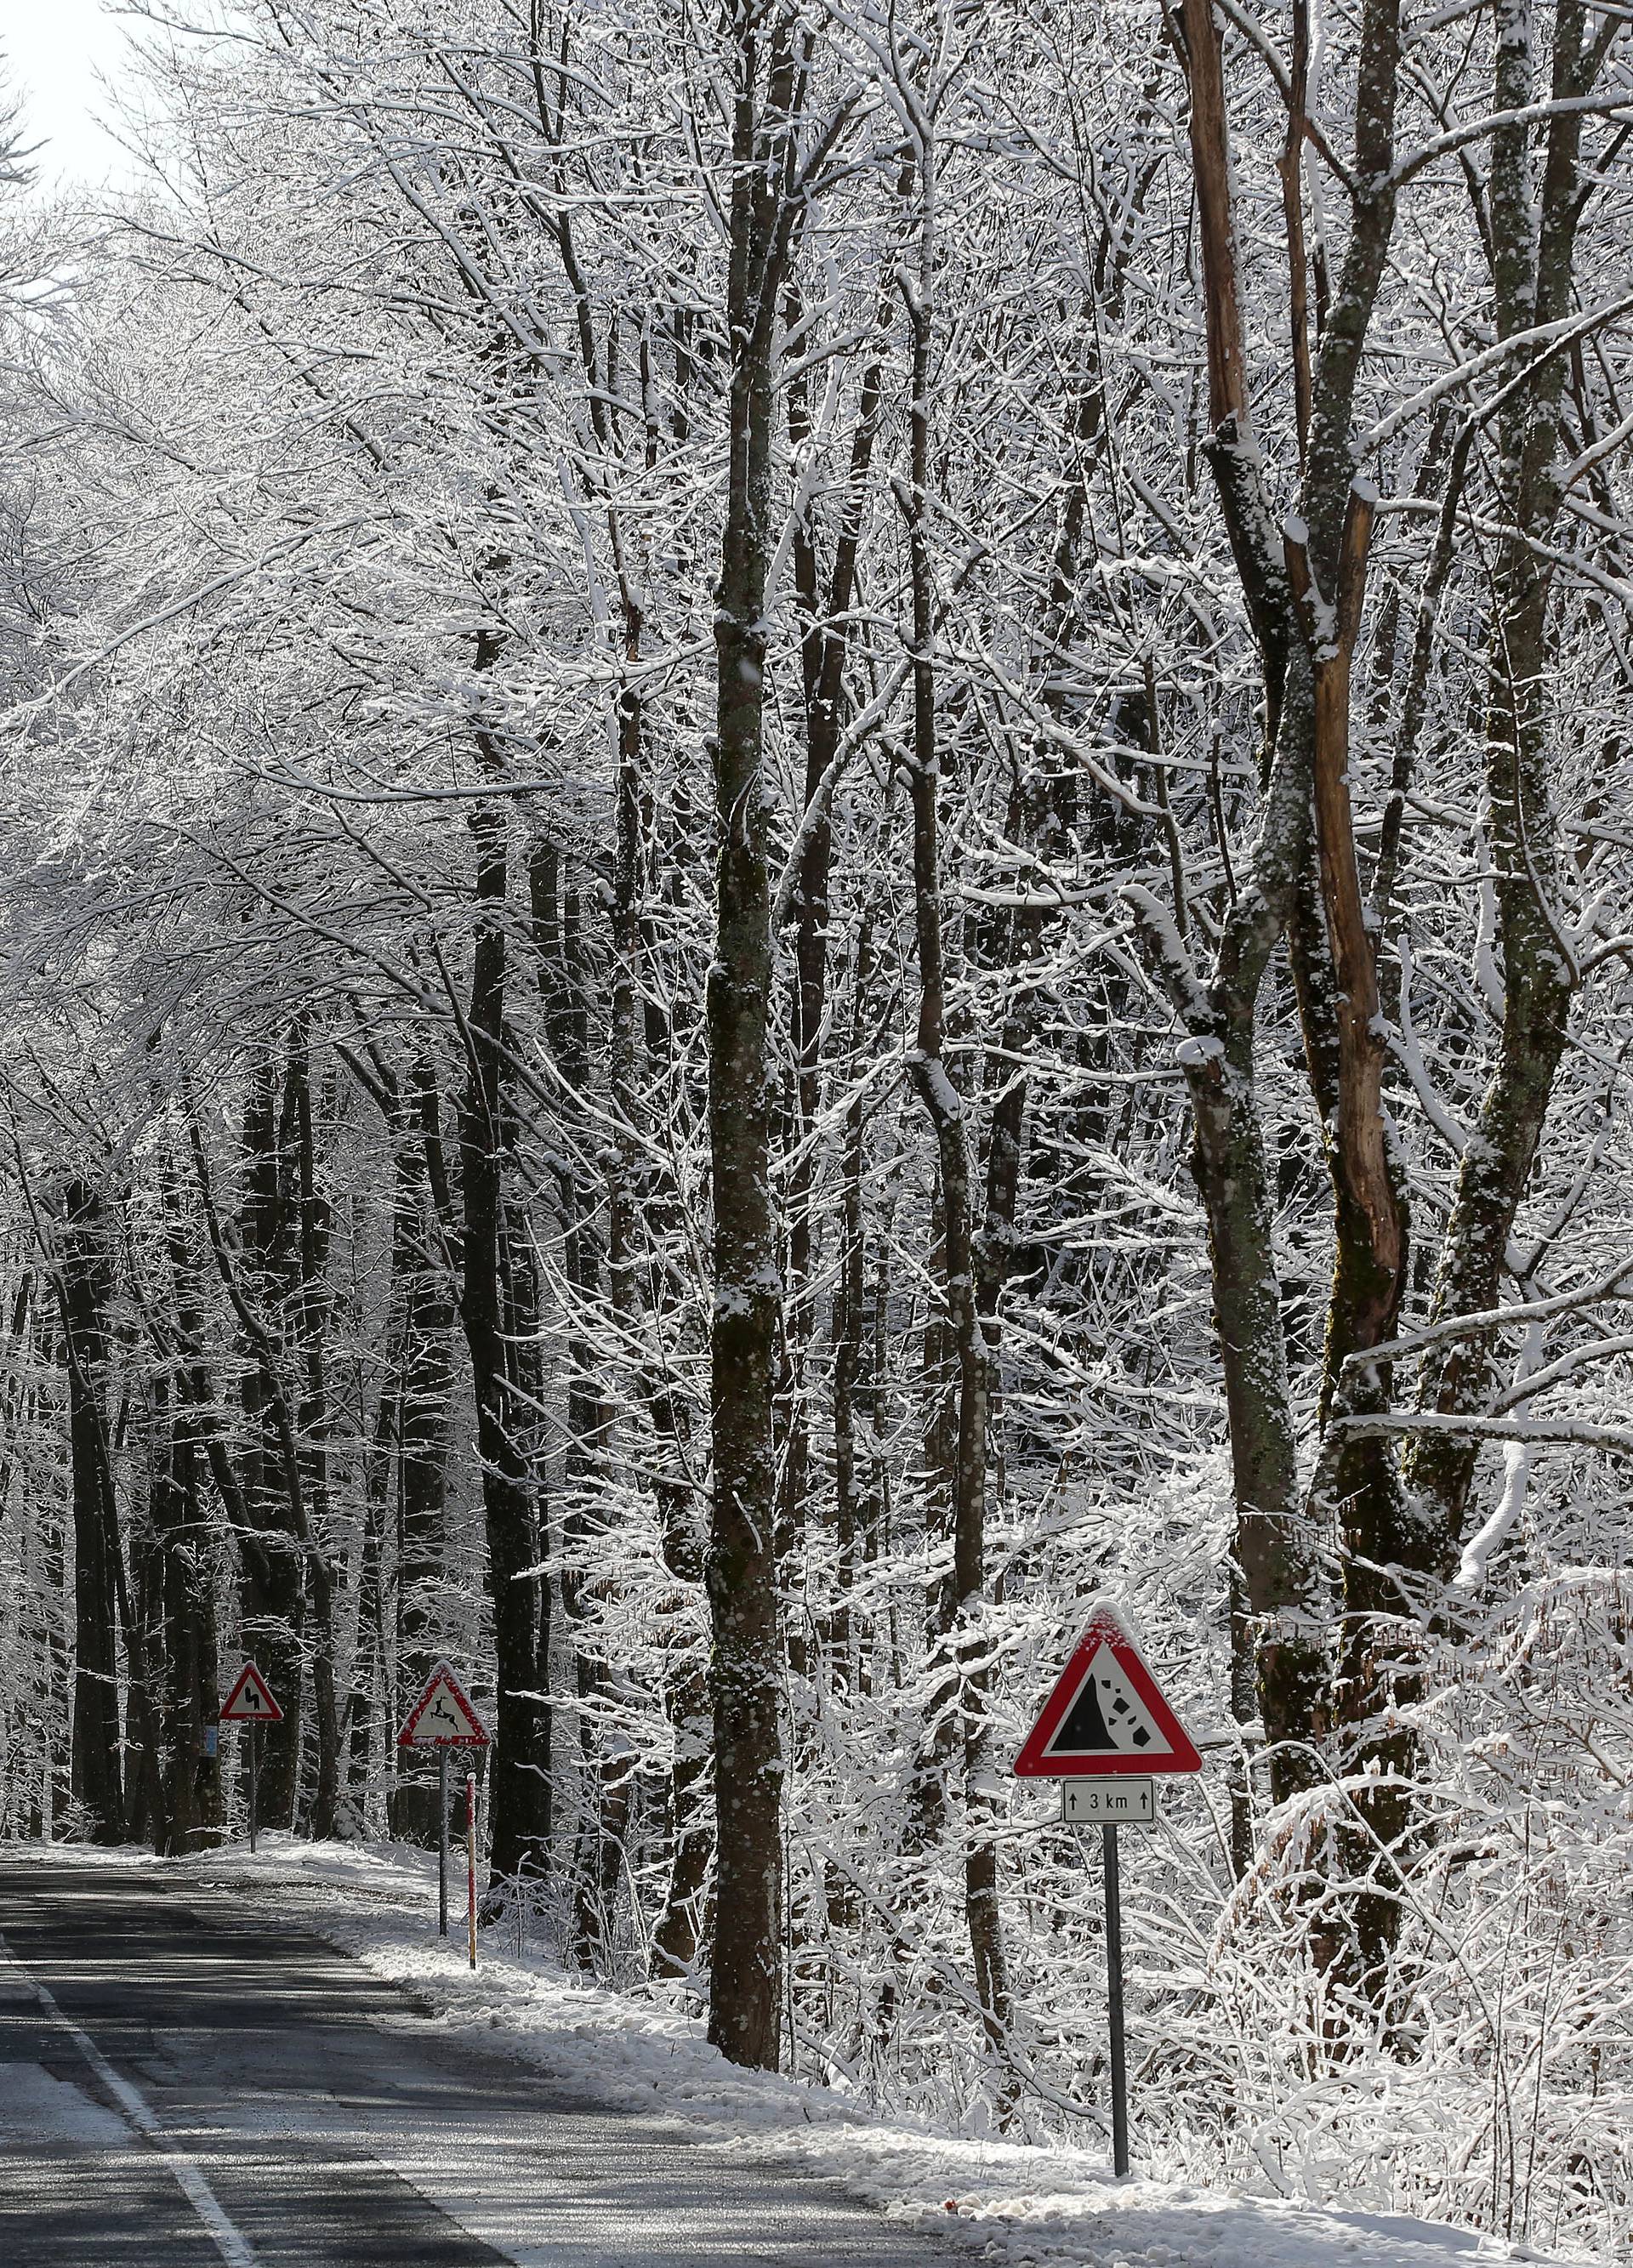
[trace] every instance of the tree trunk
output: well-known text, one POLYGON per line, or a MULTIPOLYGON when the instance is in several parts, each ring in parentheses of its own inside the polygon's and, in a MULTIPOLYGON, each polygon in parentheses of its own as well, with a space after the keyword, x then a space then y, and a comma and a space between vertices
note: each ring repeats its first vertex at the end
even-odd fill
MULTIPOLYGON (((1504 1014, 1496 1061, 1465 1153, 1435 1289, 1432 1321, 1444 1323, 1498 1307, 1511 1238, 1541 1141, 1581 977, 1562 913, 1559 825, 1551 796, 1545 731, 1550 650, 1547 615, 1552 571, 1533 547, 1546 543, 1560 509, 1558 471, 1565 358, 1555 354, 1509 393, 1499 416, 1500 468, 1508 526, 1493 563, 1485 743, 1489 819, 1503 967, 1504 1014)), ((1506 129, 1492 137, 1491 233, 1498 336, 1556 320, 1572 308, 1576 234, 1581 210, 1580 114, 1564 114, 1549 122, 1540 199, 1532 174, 1530 128, 1506 129)), ((1405 1461, 1408 1484, 1422 1506, 1427 1563, 1444 1577, 1455 1572, 1480 1443, 1450 1430, 1420 1436, 1405 1461)), ((1498 1383, 1496 1334, 1482 1330, 1446 1341, 1426 1358, 1417 1388, 1419 1410, 1452 1417, 1482 1411, 1498 1383)), ((1533 100, 1533 28, 1530 0, 1505 0, 1499 12, 1493 109, 1511 112, 1533 100)), ((1553 96, 1562 102, 1586 92, 1594 73, 1582 0, 1562 0, 1555 18, 1553 96)))
POLYGON ((777 2068, 781 2033, 783 1756, 775 1528, 777 1500, 773 1417, 781 1291, 771 1182, 771 908, 764 730, 768 568, 774 540, 771 498, 773 338, 794 219, 780 193, 794 89, 792 16, 780 0, 735 0, 732 19, 735 75, 728 320, 731 341, 727 506, 715 621, 717 718, 713 752, 717 826, 715 946, 706 994, 714 1285, 712 1349, 713 1492, 707 1578, 713 1646, 711 1668, 717 1821, 717 1925, 712 1966, 709 2037, 734 2062, 777 2068))
MULTIPOLYGON (((241 1279, 240 1264, 227 1244, 214 1199, 208 1160, 196 1116, 189 1109, 188 1128, 203 1214, 218 1273, 252 1357, 264 1432, 275 1449, 282 1479, 276 1543, 287 1539, 288 1554, 310 1595, 316 1636, 313 1658, 314 1697, 318 1726, 321 1793, 327 1781, 330 1833, 338 1781, 339 1728, 334 1683, 334 1571, 313 1526, 295 1407, 285 1384, 278 1344, 241 1279)), ((245 1553, 246 1594, 266 1584, 270 1567, 276 1566, 274 1533, 265 1530, 256 1554, 245 1553)), ((284 1757, 291 1778, 285 1793, 292 1810, 279 1818, 291 1825, 299 1789, 299 1746, 284 1757)), ((298 1654, 287 1700, 274 1683, 275 1696, 288 1715, 299 1695, 298 1654)), ((290 1211, 280 1197, 280 1227, 290 1211)))
MULTIPOLYGON (((245 1327, 246 1360, 240 1392, 248 1432, 241 1485, 249 1519, 262 1548, 243 1563, 240 1629, 245 1650, 257 1660, 284 1714, 281 1720, 261 1730, 260 1815, 263 1826, 292 1829, 295 1823, 305 1706, 304 1660, 307 1600, 302 1554, 290 1521, 288 1492, 277 1477, 282 1457, 271 1407, 277 1388, 269 1385, 266 1360, 253 1332, 245 1327)), ((243 1197, 239 1226, 244 1293, 264 1315, 280 1315, 288 1288, 289 1256, 284 1181, 279 1156, 275 1062, 268 1056, 253 1066, 243 1112, 243 1197)), ((195 1166, 203 1153, 202 1137, 194 1127, 195 1166)))
POLYGON ((935 151, 927 139, 918 148, 919 259, 915 287, 905 291, 912 342, 909 411, 910 483, 906 502, 912 614, 913 720, 911 756, 905 759, 913 811, 913 902, 920 991, 917 1028, 907 1069, 935 1138, 942 1217, 942 1291, 955 1366, 957 1425, 952 1504, 954 1618, 945 1637, 953 1675, 964 1783, 964 1909, 979 1998, 990 2050, 1003 2075, 999 2081, 1000 2115, 1008 2116, 1014 2084, 1007 2070, 1011 2004, 998 1899, 995 1825, 989 1791, 989 1661, 979 1626, 986 1605, 985 1534, 991 1367, 978 1297, 973 1170, 965 1103, 949 1073, 945 1059, 947 1004, 942 913, 935 600, 930 546, 930 375, 936 261, 935 151))
POLYGON ((125 1810, 121 1749, 116 1609, 120 1537, 99 1394, 105 1366, 113 1277, 100 1198, 88 1182, 71 1182, 64 1198, 64 1249, 58 1291, 67 1360, 75 1583, 75 1660, 71 1742, 71 1791, 86 1813, 93 1840, 115 1845, 125 1838, 125 1810))
POLYGON ((213 1848, 224 1820, 219 1755, 206 1743, 205 1728, 214 1727, 220 1696, 213 1552, 199 1497, 195 1421, 182 1408, 173 1404, 162 1377, 155 1381, 150 1418, 155 1462, 151 1495, 151 1517, 161 1556, 163 1618, 168 1687, 166 1730, 168 1827, 161 1845, 167 1852, 213 1848))
POLYGON ((311 1816, 311 1832, 321 1839, 332 1839, 336 1830, 341 1780, 341 1726, 336 1677, 332 1580, 329 1578, 325 1536, 329 1476, 326 1338, 329 1321, 327 1269, 330 1230, 329 1207, 318 1190, 309 1038, 305 1022, 297 1022, 290 1035, 288 1082, 295 1123, 296 1284, 293 1307, 293 1337, 300 1375, 295 1414, 296 1440, 303 1469, 302 1497, 308 1548, 325 1570, 311 1582, 314 1627, 311 1665, 317 1752, 317 1777, 311 1816))
POLYGON ((1284 563, 1275 537, 1252 423, 1242 325, 1220 26, 1209 0, 1183 0, 1182 52, 1191 92, 1189 130, 1202 253, 1210 426, 1207 453, 1262 660, 1265 687, 1265 810, 1250 870, 1242 879, 1205 983, 1192 969, 1181 905, 1165 914, 1142 891, 1128 901, 1187 1035, 1180 1050, 1193 1114, 1193 1167, 1207 1215, 1215 1319, 1225 1382, 1241 1597, 1230 1617, 1233 1638, 1251 1645, 1273 1797, 1282 1800, 1313 1777, 1310 1747, 1326 1722, 1330 1588, 1317 1536, 1300 1502, 1285 1334, 1273 1244, 1275 1203, 1257 1094, 1255 1027, 1262 978, 1291 914, 1309 842, 1308 673, 1295 644, 1284 563), (1287 718, 1290 674, 1295 716, 1287 718))
POLYGON ((463 1280, 460 1308, 472 1368, 498 1676, 496 1747, 490 1774, 491 1867, 496 1880, 542 1872, 547 1850, 547 1786, 538 1757, 539 1705, 536 1698, 539 1599, 537 1532, 529 1474, 521 1452, 521 1413, 513 1409, 505 1335, 504 1160, 506 1152, 505 1002, 507 956, 508 848, 502 807, 479 804, 469 821, 477 857, 477 925, 468 1020, 471 1048, 460 1138, 463 1195, 463 1280))

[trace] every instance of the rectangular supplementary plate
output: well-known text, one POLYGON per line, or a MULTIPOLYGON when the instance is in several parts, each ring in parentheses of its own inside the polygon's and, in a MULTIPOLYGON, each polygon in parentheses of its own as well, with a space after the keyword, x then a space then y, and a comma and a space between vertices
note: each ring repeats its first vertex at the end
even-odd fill
POLYGON ((1154 1779, 1148 1777, 1108 1777, 1102 1778, 1079 1777, 1061 1781, 1061 1818, 1068 1823, 1151 1827, 1157 1822, 1154 1779))

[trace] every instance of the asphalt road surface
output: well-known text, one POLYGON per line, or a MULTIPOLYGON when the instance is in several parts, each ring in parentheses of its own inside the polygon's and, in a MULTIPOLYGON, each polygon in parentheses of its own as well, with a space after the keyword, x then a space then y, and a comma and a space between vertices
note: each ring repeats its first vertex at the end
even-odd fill
POLYGON ((162 1870, 0 1863, 0 2268, 667 2268, 718 2263, 751 2268, 947 2268, 971 2257, 888 2227, 831 2183, 712 2154, 674 2123, 597 2109, 575 2096, 573 2080, 450 2036, 402 1995, 307 1936, 277 1934, 225 1896, 162 1870))

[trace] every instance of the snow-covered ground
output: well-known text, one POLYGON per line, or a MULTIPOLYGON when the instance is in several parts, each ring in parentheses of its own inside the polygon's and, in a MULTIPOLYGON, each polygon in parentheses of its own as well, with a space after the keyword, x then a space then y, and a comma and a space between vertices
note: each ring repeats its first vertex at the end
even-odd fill
MULTIPOLYGON (((894 2220, 968 2239, 972 2257, 1008 2268, 1447 2268, 1451 2261, 1579 2261, 1590 2256, 1548 2254, 1408 2217, 1339 2211, 1140 2179, 1118 2180, 1089 2152, 975 2140, 882 2122, 826 2091, 730 2066, 707 2042, 698 2017, 659 1998, 630 1998, 567 1976, 532 1949, 521 1958, 500 1930, 484 1933, 478 1971, 468 1969, 457 1884, 453 1937, 444 1944, 435 1934, 435 1859, 403 1847, 307 1844, 272 1836, 253 1860, 242 1847, 180 1862, 204 1885, 225 1889, 344 1949, 377 1976, 403 1986, 445 2024, 494 2040, 605 2106, 660 2112, 685 2121, 706 2147, 839 2178, 894 2220)), ((48 1855, 57 1863, 72 1854, 57 1845, 48 1855)), ((84 1852, 100 1866, 116 1853, 84 1852)), ((156 1863, 130 1852, 132 1867, 156 1863)))

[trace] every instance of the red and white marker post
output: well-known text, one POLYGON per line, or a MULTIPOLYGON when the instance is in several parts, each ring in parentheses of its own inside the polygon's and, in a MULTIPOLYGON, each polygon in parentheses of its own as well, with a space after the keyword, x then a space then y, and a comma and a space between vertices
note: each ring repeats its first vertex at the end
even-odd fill
POLYGON ((272 1696, 265 1680, 254 1661, 247 1659, 218 1715, 219 1722, 240 1724, 248 1728, 244 1736, 247 1747, 249 1788, 249 1845, 252 1855, 257 1848, 258 1820, 258 1774, 261 1726, 281 1721, 284 1713, 272 1696))
POLYGON ((1105 1874, 1114 2173, 1125 2176, 1129 2168, 1118 1827, 1156 1824, 1154 1774, 1197 1772, 1202 1759, 1156 1684, 1130 1631, 1111 1603, 1098 1601, 1017 1756, 1014 1769, 1019 1777, 1060 1778, 1065 1822, 1101 1827, 1105 1874))
MULTIPOLYGON (((447 1661, 437 1663, 398 1734, 398 1747, 432 1746, 437 1749, 439 1760, 439 1933, 445 1939, 448 1933, 449 1820, 448 1815, 449 1750, 454 1748, 484 1749, 491 1744, 489 1735, 447 1661)), ((475 1800, 468 1808, 468 1879, 470 1905, 470 1959, 475 1967, 475 1800)), ((467 1786, 474 1791, 474 1774, 469 1774, 467 1786)))
POLYGON ((477 1966, 477 1889, 476 1881, 477 1837, 477 1779, 474 1771, 468 1771, 466 1778, 467 1808, 467 1873, 469 1960, 473 1971, 477 1966))

